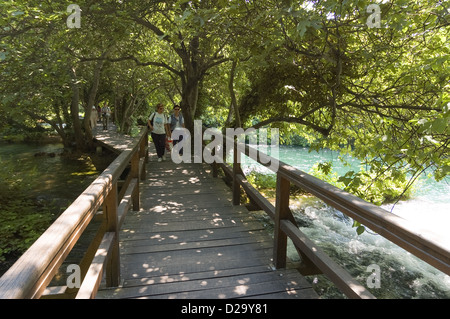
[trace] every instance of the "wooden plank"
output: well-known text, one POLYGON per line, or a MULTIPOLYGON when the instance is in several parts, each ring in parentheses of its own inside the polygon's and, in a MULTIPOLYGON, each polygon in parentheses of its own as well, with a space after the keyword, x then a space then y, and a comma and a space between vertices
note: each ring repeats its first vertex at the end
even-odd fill
POLYGON ((54 275, 80 237, 82 233, 92 219, 105 197, 116 183, 131 158, 132 154, 138 150, 139 143, 147 132, 143 130, 137 139, 130 139, 123 152, 113 162, 73 203, 44 233, 0 279, 0 298, 39 298, 54 275))
MULTIPOLYGON (((144 296, 139 297, 139 299, 214 299, 234 299, 252 296, 257 297, 263 295, 284 292, 291 294, 296 298, 302 298, 302 296, 295 287, 289 287, 289 283, 283 280, 272 280, 269 282, 264 282, 252 284, 242 284, 233 286, 199 290, 193 290, 186 292, 173 292, 173 293, 144 296)), ((308 296, 310 295, 310 291, 308 291, 308 296)))
POLYGON ((120 154, 124 151, 130 148, 133 143, 134 139, 132 137, 121 134, 117 132, 117 129, 112 122, 110 129, 106 131, 98 130, 94 131, 94 142, 118 154, 120 154))
POLYGON ((143 223, 174 223, 179 222, 202 221, 209 221, 232 220, 236 223, 236 219, 242 222, 256 221, 254 217, 239 212, 229 211, 227 215, 226 210, 230 210, 231 207, 222 206, 217 208, 212 208, 208 213, 208 209, 194 209, 180 210, 176 208, 168 209, 159 213, 147 214, 142 214, 131 216, 125 222, 126 227, 138 223, 142 224, 143 223))
POLYGON ((136 245, 120 246, 124 250, 122 254, 136 254, 141 253, 162 252, 191 249, 200 249, 218 247, 240 245, 262 242, 264 239, 260 237, 259 239, 255 236, 241 237, 216 240, 201 241, 195 242, 185 242, 172 244, 158 245, 154 246, 142 245, 136 245))
POLYGON ((185 273, 180 274, 180 273, 153 274, 153 276, 149 276, 141 278, 132 278, 124 280, 124 286, 129 287, 147 285, 179 282, 189 280, 197 280, 214 278, 218 278, 241 275, 263 273, 268 272, 273 270, 270 267, 257 265, 258 266, 253 266, 236 268, 217 270, 209 270, 201 272, 185 273))
POLYGON ((92 263, 89 269, 77 294, 76 299, 91 299, 95 298, 97 291, 101 281, 104 270, 108 261, 111 256, 111 254, 115 238, 115 233, 111 232, 107 232, 104 236, 102 241, 96 253, 92 263))
MULTIPOLYGON (((141 223, 125 223, 122 228, 129 231, 138 229, 142 228, 147 231, 154 232, 179 231, 192 230, 205 230, 219 228, 230 228, 239 227, 237 219, 214 219, 210 220, 190 221, 162 222, 157 222, 154 224, 145 225, 141 223)), ((244 221, 244 225, 248 222, 244 221)))
POLYGON ((254 219, 253 217, 249 215, 245 207, 241 206, 220 206, 211 208, 207 207, 200 207, 196 208, 190 207, 186 207, 179 205, 178 207, 172 208, 171 207, 157 212, 151 209, 147 210, 142 210, 138 212, 131 212, 127 221, 141 220, 143 218, 152 218, 156 222, 161 219, 166 220, 176 219, 180 217, 183 218, 203 218, 207 217, 212 218, 220 217, 229 218, 254 219))
POLYGON ((161 252, 159 251, 146 253, 126 254, 122 254, 123 263, 131 263, 152 264, 156 263, 159 265, 164 265, 170 263, 177 263, 181 264, 193 261, 197 264, 206 263, 213 259, 216 263, 220 263, 223 260, 241 258, 257 258, 261 256, 259 250, 266 248, 271 248, 270 243, 266 243, 266 247, 253 245, 250 244, 234 246, 212 247, 189 249, 185 249, 174 251, 165 251, 161 252))
POLYGON ((187 274, 211 271, 220 271, 230 269, 235 269, 249 267, 253 267, 270 264, 271 260, 270 258, 262 258, 258 256, 257 258, 249 258, 239 259, 243 256, 235 256, 235 258, 222 259, 219 263, 213 259, 199 263, 194 260, 185 260, 184 264, 167 263, 163 264, 158 262, 152 263, 139 263, 141 262, 123 264, 122 271, 122 276, 125 280, 130 279, 145 278, 151 276, 163 276, 182 274, 187 274))
POLYGON ((176 194, 159 194, 150 196, 146 196, 144 201, 149 202, 154 205, 160 203, 174 204, 178 203, 186 205, 183 207, 192 207, 188 204, 196 204, 197 207, 201 207, 201 205, 210 202, 231 206, 231 199, 224 194, 216 192, 212 197, 211 194, 182 194, 184 195, 176 194))
POLYGON ((147 184, 141 185, 141 193, 151 194, 152 196, 163 195, 169 196, 170 195, 174 196, 178 195, 197 194, 216 194, 216 192, 223 192, 227 190, 226 187, 228 186, 215 183, 210 183, 206 185, 194 185, 190 187, 185 187, 181 188, 173 186, 171 187, 156 187, 148 186, 147 184))
POLYGON ((149 297, 154 298, 172 296, 182 296, 185 294, 192 298, 221 298, 221 296, 229 298, 280 292, 284 292, 287 290, 310 288, 309 283, 304 279, 299 279, 298 273, 294 270, 285 271, 278 274, 268 269, 265 271, 254 272, 239 274, 234 270, 228 271, 220 276, 204 276, 200 278, 203 274, 181 275, 178 280, 170 281, 169 278, 160 277, 159 279, 147 279, 137 285, 117 289, 111 294, 124 298, 144 298, 149 297))
POLYGON ((183 244, 192 242, 199 243, 206 241, 253 237, 264 236, 266 231, 260 223, 254 222, 255 229, 247 231, 240 229, 220 229, 212 231, 210 230, 199 230, 179 232, 170 232, 164 233, 160 232, 136 234, 131 234, 126 237, 121 234, 121 246, 125 249, 129 246, 155 246, 171 244, 183 244))

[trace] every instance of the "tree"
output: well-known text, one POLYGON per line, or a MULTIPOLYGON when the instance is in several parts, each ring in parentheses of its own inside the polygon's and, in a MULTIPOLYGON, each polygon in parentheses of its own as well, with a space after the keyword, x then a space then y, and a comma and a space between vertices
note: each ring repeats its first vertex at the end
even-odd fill
POLYGON ((60 15, 52 12, 51 8, 39 6, 32 1, 24 2, 20 1, 15 3, 11 2, 2 3, 2 33, 0 33, 0 44, 2 51, 0 66, 3 82, 0 89, 2 101, 3 113, 17 122, 24 122, 31 118, 33 122, 42 121, 49 123, 62 137, 64 144, 69 145, 68 137, 62 126, 68 113, 64 110, 67 97, 67 84, 69 80, 69 74, 59 70, 66 69, 64 59, 61 55, 57 56, 54 53, 54 40, 53 33, 60 15))
POLYGON ((81 28, 68 29, 66 25, 67 11, 54 4, 35 1, 6 1, 2 3, 0 43, 0 71, 4 80, 1 89, 3 110, 18 122, 42 120, 49 123, 69 142, 73 137, 81 149, 88 148, 93 138, 87 119, 93 105, 108 101, 114 108, 117 124, 126 133, 138 119, 145 120, 154 104, 162 100, 171 103, 181 102, 187 127, 192 129, 194 119, 207 116, 213 117, 217 124, 254 127, 273 125, 304 134, 317 141, 315 147, 343 148, 362 159, 366 159, 379 171, 404 167, 416 175, 427 167, 434 166, 436 179, 449 174, 448 152, 449 92, 449 11, 447 2, 426 0, 406 1, 385 1, 379 5, 381 21, 379 29, 366 22, 372 17, 366 10, 371 2, 366 0, 330 1, 268 1, 262 2, 239 0, 191 1, 174 0, 170 1, 106 1, 99 4, 81 0, 82 16, 81 28), (77 118, 81 106, 85 112, 85 120, 81 124, 77 118), (62 123, 68 123, 68 130, 61 130, 62 123))
POLYGON ((146 4, 132 15, 133 20, 153 33, 158 40, 166 43, 167 49, 176 54, 177 60, 171 63, 151 61, 144 64, 164 67, 180 80, 181 88, 181 104, 187 128, 193 130, 193 121, 196 116, 199 91, 200 84, 211 69, 229 60, 225 53, 225 49, 230 43, 238 27, 236 21, 244 19, 251 14, 249 2, 237 1, 172 1, 163 3, 159 2, 153 5, 146 4))
POLYGON ((381 28, 369 28, 366 23, 368 1, 297 2, 285 2, 284 6, 277 7, 272 3, 273 22, 283 34, 280 38, 276 33, 270 40, 270 59, 259 65, 251 79, 252 87, 242 99, 240 107, 242 120, 255 128, 279 122, 294 123, 306 126, 317 139, 316 147, 346 148, 361 159, 368 160, 380 176, 384 170, 405 168, 413 175, 412 180, 428 167, 435 166, 435 177, 439 179, 448 174, 449 134, 448 92, 449 81, 448 11, 444 4, 430 1, 402 1, 388 2, 381 5, 385 25, 381 28), (261 121, 255 125, 251 122, 256 114, 261 121))

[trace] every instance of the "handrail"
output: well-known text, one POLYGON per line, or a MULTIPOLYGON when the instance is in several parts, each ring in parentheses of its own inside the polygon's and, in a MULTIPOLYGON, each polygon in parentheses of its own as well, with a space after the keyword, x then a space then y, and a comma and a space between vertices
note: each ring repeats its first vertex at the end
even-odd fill
POLYGON ((229 167, 222 159, 215 155, 216 162, 213 166, 215 171, 217 164, 233 178, 233 203, 239 206, 240 187, 242 186, 248 197, 269 215, 275 222, 274 237, 274 263, 277 268, 285 268, 286 260, 286 244, 287 236, 291 239, 304 260, 308 263, 312 263, 331 279, 347 296, 355 298, 374 298, 371 294, 363 287, 343 274, 341 267, 336 264, 317 247, 311 243, 298 228, 289 209, 289 187, 292 183, 319 198, 323 201, 393 242, 446 274, 450 275, 450 244, 428 230, 419 228, 410 222, 383 209, 308 174, 285 163, 267 155, 245 144, 236 141, 224 136, 224 141, 228 141, 227 145, 234 145, 233 168, 229 167), (241 173, 240 160, 241 153, 251 158, 260 164, 276 172, 277 176, 277 194, 275 207, 256 190, 245 178, 241 173), (264 158, 264 163, 260 159, 261 154, 264 158))
POLYGON ((88 263, 89 269, 82 269, 82 273, 87 280, 83 281, 80 288, 83 292, 82 297, 94 297, 103 271, 95 272, 97 278, 89 277, 96 266, 91 261, 98 262, 97 248, 110 253, 106 256, 102 256, 101 260, 106 266, 106 275, 107 285, 112 286, 118 285, 120 268, 118 256, 118 229, 121 222, 126 212, 121 212, 120 203, 125 210, 132 202, 135 210, 139 205, 139 178, 143 178, 140 172, 144 170, 143 162, 148 160, 148 129, 144 128, 128 147, 100 175, 61 215, 35 242, 0 279, 0 299, 9 299, 40 298, 63 262, 103 203, 103 223, 96 238, 98 243, 93 243, 94 249, 91 259, 88 263), (127 190, 121 193, 124 199, 118 197, 118 180, 131 161, 131 170, 125 183, 127 190), (84 281, 96 281, 96 285, 89 285, 84 281), (94 290, 86 291, 86 284, 94 290), (145 158, 141 162, 141 157, 145 158))

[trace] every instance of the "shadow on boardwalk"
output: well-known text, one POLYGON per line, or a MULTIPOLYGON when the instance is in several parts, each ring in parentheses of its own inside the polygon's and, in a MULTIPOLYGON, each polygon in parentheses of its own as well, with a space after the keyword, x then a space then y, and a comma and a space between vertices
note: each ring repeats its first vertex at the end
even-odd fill
MULTIPOLYGON (((129 211, 120 233, 121 286, 113 289, 101 289, 96 298, 154 298, 173 299, 178 298, 189 299, 204 298, 208 299, 239 298, 318 298, 316 294, 309 283, 294 269, 274 270, 271 264, 273 242, 261 223, 249 215, 245 207, 232 205, 231 192, 222 180, 213 178, 208 166, 201 164, 175 164, 170 160, 157 164, 151 147, 150 161, 147 165, 147 179, 140 184, 141 207, 140 211, 129 211)), ((103 142, 108 143, 107 137, 103 142)))

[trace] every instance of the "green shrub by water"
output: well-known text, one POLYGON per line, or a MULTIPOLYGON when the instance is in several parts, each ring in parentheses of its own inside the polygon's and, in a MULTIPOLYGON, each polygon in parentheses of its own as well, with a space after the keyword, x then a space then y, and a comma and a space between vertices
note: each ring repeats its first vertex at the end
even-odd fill
POLYGON ((53 220, 53 215, 50 210, 48 203, 39 202, 37 199, 27 196, 28 191, 34 178, 33 173, 25 177, 16 175, 12 165, 2 161, 2 170, 0 170, 0 209, 0 261, 3 271, 8 267, 7 261, 18 257, 25 252, 28 248, 49 226, 53 220))
MULTIPOLYGON (((363 169, 359 172, 349 171, 344 176, 340 176, 334 171, 330 162, 318 163, 313 166, 309 172, 309 174, 337 187, 342 189, 376 205, 380 205, 398 200, 399 199, 405 200, 411 198, 414 192, 414 187, 408 187, 409 181, 407 177, 406 171, 400 170, 387 171, 381 176, 376 176, 376 174, 363 169)), ((276 174, 266 174, 254 171, 247 175, 248 180, 259 189, 272 189, 276 188, 276 174)))
MULTIPOLYGON (((411 198, 414 192, 414 188, 410 186, 406 170, 394 169, 384 171, 382 175, 377 175, 376 173, 368 171, 362 168, 359 172, 351 171, 347 172, 344 176, 339 176, 333 169, 332 162, 316 163, 308 173, 326 182, 357 196, 378 206, 386 203, 390 203, 399 200, 406 200, 411 198)), ((253 171, 246 178, 260 190, 276 189, 276 174, 265 174, 253 171)), ((356 221, 352 224, 356 229, 357 234, 362 234, 366 228, 356 221)), ((291 194, 297 194, 302 191, 295 186, 291 184, 291 194)))

